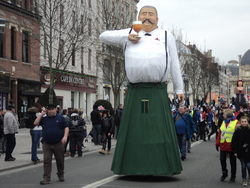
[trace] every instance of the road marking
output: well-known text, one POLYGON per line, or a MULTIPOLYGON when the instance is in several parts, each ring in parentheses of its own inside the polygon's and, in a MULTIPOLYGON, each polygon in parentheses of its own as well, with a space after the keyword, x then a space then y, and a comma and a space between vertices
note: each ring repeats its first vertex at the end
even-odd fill
POLYGON ((116 180, 119 175, 113 175, 113 176, 100 180, 91 184, 89 184, 81 188, 95 188, 108 183, 112 181, 116 180))

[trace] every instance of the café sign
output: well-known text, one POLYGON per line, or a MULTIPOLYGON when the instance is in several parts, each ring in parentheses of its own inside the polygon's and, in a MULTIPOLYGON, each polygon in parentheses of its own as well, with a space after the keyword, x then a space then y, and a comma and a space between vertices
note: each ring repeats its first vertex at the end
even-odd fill
MULTIPOLYGON (((57 78, 56 82, 56 86, 62 89, 64 89, 68 87, 77 87, 77 89, 82 88, 91 89, 91 92, 95 92, 96 87, 96 83, 97 79, 93 77, 87 75, 85 76, 69 73, 61 73, 63 74, 56 73, 57 78)), ((47 70, 43 70, 43 81, 46 85, 50 85, 51 77, 47 70)), ((67 88, 73 90, 75 89, 73 88, 67 88)))
POLYGON ((80 85, 84 85, 84 79, 83 78, 75 77, 68 75, 61 75, 60 81, 66 83, 71 83, 80 85))

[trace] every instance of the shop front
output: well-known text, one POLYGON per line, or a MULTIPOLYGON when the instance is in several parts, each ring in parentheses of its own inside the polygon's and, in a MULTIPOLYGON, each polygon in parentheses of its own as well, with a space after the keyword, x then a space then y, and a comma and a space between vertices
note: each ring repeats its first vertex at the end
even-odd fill
POLYGON ((18 79, 18 116, 20 119, 20 126, 23 127, 23 119, 26 115, 27 111, 27 109, 33 106, 38 100, 41 95, 41 83, 37 81, 28 80, 22 79, 18 79))
MULTIPOLYGON (((59 102, 62 109, 73 108, 80 108, 84 110, 84 115, 88 115, 92 109, 92 105, 93 105, 96 99, 96 85, 97 77, 88 75, 75 73, 71 72, 62 72, 62 71, 56 73, 58 78, 56 83, 54 87, 55 92, 59 102)), ((45 68, 43 68, 41 72, 42 72, 42 81, 45 85, 42 85, 42 92, 44 92, 48 88, 50 83, 50 79, 49 70, 45 68)))
POLYGON ((8 103, 9 99, 8 99, 10 91, 11 91, 10 82, 11 84, 10 79, 10 74, 5 72, 0 72, 0 110, 3 110, 7 108, 8 103))

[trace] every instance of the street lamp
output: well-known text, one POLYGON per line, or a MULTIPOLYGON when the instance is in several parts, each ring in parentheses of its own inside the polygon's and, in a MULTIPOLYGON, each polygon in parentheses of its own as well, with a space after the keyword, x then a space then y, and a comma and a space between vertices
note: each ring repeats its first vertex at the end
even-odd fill
POLYGON ((3 42, 5 31, 6 26, 9 21, 9 20, 2 18, 0 18, 0 57, 3 57, 3 42))
MULTIPOLYGON (((184 89, 185 93, 185 99, 189 98, 188 97, 187 94, 188 88, 189 78, 190 76, 186 74, 183 74, 184 87, 185 91, 184 89)), ((185 101, 186 103, 188 102, 186 101, 185 101)))

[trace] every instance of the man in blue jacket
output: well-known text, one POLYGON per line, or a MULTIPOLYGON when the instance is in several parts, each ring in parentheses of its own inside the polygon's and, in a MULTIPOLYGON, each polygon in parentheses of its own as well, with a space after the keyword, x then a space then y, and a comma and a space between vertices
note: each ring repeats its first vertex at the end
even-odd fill
POLYGON ((178 143, 181 154, 181 159, 184 160, 186 159, 186 140, 194 136, 196 136, 196 129, 195 124, 190 114, 186 112, 186 106, 184 105, 180 105, 178 109, 178 112, 175 113, 173 117, 174 119, 176 131, 178 143))
POLYGON ((46 106, 46 110, 43 110, 39 116, 37 118, 34 123, 34 125, 42 125, 43 127, 43 142, 44 168, 44 172, 43 176, 44 180, 40 181, 40 184, 43 185, 50 184, 51 182, 52 160, 53 153, 54 155, 56 160, 57 168, 57 173, 59 181, 62 182, 64 181, 64 146, 67 141, 69 131, 68 124, 63 116, 57 113, 57 109, 55 104, 49 104, 46 106))

